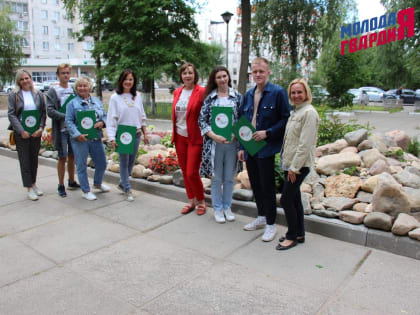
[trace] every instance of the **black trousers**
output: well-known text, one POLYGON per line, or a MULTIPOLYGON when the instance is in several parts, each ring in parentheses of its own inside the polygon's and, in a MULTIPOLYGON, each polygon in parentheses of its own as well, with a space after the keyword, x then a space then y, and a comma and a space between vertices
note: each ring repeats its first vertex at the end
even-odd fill
POLYGON ((249 178, 255 199, 259 216, 266 216, 267 224, 271 225, 275 223, 276 215, 277 214, 276 205, 275 177, 274 172, 274 163, 275 159, 274 156, 265 158, 258 158, 248 155, 246 162, 247 169, 249 178))
POLYGON ((18 155, 20 166, 22 180, 23 186, 29 188, 33 186, 36 182, 38 165, 38 156, 40 148, 41 137, 31 137, 28 139, 23 139, 20 135, 15 132, 15 136, 16 148, 18 155))
POLYGON ((302 237, 305 235, 304 224, 304 211, 301 199, 300 187, 304 179, 308 174, 310 170, 307 166, 300 169, 300 174, 296 174, 296 181, 292 184, 287 178, 288 172, 286 171, 284 172, 285 178, 285 182, 284 184, 280 202, 284 210, 288 226, 288 230, 285 236, 287 240, 296 240, 297 237, 302 237))

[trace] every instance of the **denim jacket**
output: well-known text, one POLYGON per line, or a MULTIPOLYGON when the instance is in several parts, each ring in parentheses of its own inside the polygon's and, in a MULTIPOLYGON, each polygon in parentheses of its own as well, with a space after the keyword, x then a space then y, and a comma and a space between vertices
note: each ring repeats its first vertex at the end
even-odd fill
MULTIPOLYGON (((77 128, 77 111, 95 110, 96 114, 96 122, 102 121, 105 125, 106 119, 106 114, 101 102, 96 98, 89 96, 90 104, 87 100, 83 100, 79 95, 75 95, 77 96, 67 104, 66 111, 65 124, 71 138, 77 138, 81 134, 77 128)), ((98 129, 98 139, 101 139, 103 136, 102 129, 98 129)))
MULTIPOLYGON (((291 110, 286 91, 281 87, 268 82, 267 83, 262 93, 258 109, 256 119, 256 131, 265 130, 270 132, 270 136, 265 139, 267 143, 256 155, 257 158, 264 158, 273 156, 281 150, 285 129, 291 110)), ((256 86, 247 92, 244 97, 241 109, 241 116, 244 115, 251 123, 254 110, 254 97, 256 86)), ((247 154, 245 151, 245 158, 247 158, 247 154)))

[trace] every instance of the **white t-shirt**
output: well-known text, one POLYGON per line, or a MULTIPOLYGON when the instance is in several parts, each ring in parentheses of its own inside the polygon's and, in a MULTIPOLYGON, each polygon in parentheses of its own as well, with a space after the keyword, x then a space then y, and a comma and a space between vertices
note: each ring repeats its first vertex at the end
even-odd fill
MULTIPOLYGON (((56 90, 57 98, 59 99, 60 103, 60 107, 65 103, 68 97, 74 94, 74 91, 72 87, 70 87, 64 88, 59 85, 58 86, 54 86, 55 92, 56 90)), ((60 120, 60 127, 59 127, 62 132, 66 130, 64 120, 60 120)))
POLYGON ((115 140, 117 129, 119 124, 133 126, 138 129, 146 125, 146 115, 144 110, 140 93, 137 92, 135 99, 133 100, 133 95, 129 93, 124 93, 120 95, 115 93, 112 95, 110 99, 107 117, 107 135, 110 140, 115 140))
POLYGON ((177 134, 179 134, 185 137, 188 137, 187 126, 186 121, 186 117, 189 100, 192 93, 193 89, 189 90, 186 90, 185 87, 182 91, 178 101, 175 108, 176 120, 176 130, 177 134))
POLYGON ((35 104, 34 101, 33 96, 31 91, 26 91, 22 90, 24 101, 24 110, 33 110, 37 109, 35 104))
POLYGON ((223 107, 233 107, 234 105, 234 103, 233 103, 231 99, 230 101, 228 96, 224 97, 217 96, 216 106, 223 107))

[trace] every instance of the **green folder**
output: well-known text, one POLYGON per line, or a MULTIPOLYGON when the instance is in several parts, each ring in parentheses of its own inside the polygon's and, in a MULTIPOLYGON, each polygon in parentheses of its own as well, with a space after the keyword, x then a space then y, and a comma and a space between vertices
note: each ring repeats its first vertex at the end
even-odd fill
POLYGON ((134 152, 137 128, 133 126, 123 125, 118 125, 116 139, 117 146, 116 151, 117 152, 125 154, 133 154, 134 152))
POLYGON ((74 98, 75 98, 75 95, 70 95, 66 100, 61 106, 59 109, 59 113, 60 112, 65 114, 66 112, 66 107, 69 102, 74 98))
POLYGON ((35 131, 39 129, 40 125, 40 111, 37 109, 33 110, 26 110, 22 111, 22 124, 25 131, 32 135, 35 131))
POLYGON ((266 141, 262 140, 263 141, 256 141, 252 139, 252 134, 256 131, 255 129, 245 116, 242 116, 234 126, 232 130, 234 134, 241 144, 249 154, 253 156, 266 145, 266 141))
POLYGON ((232 119, 233 111, 232 107, 224 107, 216 106, 212 108, 212 116, 211 127, 213 132, 218 135, 222 136, 228 140, 226 141, 231 141, 232 131, 232 119))
POLYGON ((95 110, 88 110, 84 111, 78 111, 76 115, 77 115, 77 123, 78 129, 81 134, 87 134, 89 139, 99 138, 98 137, 98 132, 96 128, 94 128, 94 126, 96 122, 96 115, 95 110))

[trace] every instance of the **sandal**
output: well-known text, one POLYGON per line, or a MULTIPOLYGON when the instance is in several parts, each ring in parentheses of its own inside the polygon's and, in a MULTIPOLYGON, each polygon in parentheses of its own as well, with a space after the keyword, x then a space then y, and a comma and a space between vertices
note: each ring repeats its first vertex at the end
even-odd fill
POLYGON ((192 205, 188 204, 184 206, 181 211, 182 214, 187 214, 194 210, 195 209, 195 205, 192 205))
POLYGON ((206 212, 206 205, 204 204, 199 204, 197 207, 197 215, 204 215, 206 212))
MULTIPOLYGON (((296 238, 296 241, 299 243, 303 243, 305 242, 305 238, 304 236, 300 236, 296 238)), ((285 236, 282 236, 279 240, 280 243, 284 241, 285 240, 286 240, 285 236)))

